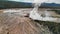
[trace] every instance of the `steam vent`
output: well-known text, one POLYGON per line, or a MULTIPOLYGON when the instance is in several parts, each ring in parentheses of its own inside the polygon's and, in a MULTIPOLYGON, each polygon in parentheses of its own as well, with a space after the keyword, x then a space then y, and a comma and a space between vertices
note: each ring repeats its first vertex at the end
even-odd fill
POLYGON ((24 0, 23 2, 22 0, 0 0, 0 34, 60 34, 60 3, 59 3, 59 0, 57 2, 56 1, 53 1, 51 0, 51 1, 49 1, 49 3, 47 2, 48 0, 45 1, 41 1, 39 0, 39 1, 37 1, 37 3, 35 2, 36 0, 35 1, 31 1, 31 0, 24 0), (39 1, 40 1, 40 2, 39 1), (52 2, 51 2, 52 1, 52 2), (58 3, 57 2, 58 2, 58 3), (32 15, 32 16, 31 16, 32 15))

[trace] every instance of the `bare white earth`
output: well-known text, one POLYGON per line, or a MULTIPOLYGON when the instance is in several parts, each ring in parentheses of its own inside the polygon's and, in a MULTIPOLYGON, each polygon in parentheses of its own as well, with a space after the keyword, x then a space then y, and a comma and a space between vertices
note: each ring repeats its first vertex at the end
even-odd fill
MULTIPOLYGON (((11 9, 4 9, 0 10, 1 13, 8 13, 17 15, 22 16, 24 16, 30 13, 31 10, 32 12, 32 8, 15 8, 11 9)), ((45 11, 46 10, 50 10, 52 9, 47 9, 43 8, 43 9, 40 8, 38 12, 40 14, 45 14, 44 10, 45 11)), ((58 15, 58 14, 57 14, 53 11, 49 11, 49 12, 51 16, 58 15)), ((55 22, 60 22, 60 18, 56 17, 56 20, 52 21, 55 22)), ((47 17, 46 19, 48 19, 47 17)), ((43 20, 43 19, 42 18, 42 20, 43 20)), ((59 15, 59 16, 60 16, 60 15, 59 15)))

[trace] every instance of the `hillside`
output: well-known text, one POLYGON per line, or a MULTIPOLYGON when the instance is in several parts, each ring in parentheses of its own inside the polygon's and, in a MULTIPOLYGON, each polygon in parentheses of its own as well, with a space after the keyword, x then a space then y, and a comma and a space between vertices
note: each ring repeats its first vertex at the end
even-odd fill
MULTIPOLYGON (((0 9, 3 8, 29 8, 33 7, 32 4, 33 3, 29 3, 25 2, 27 3, 23 2, 19 2, 9 1, 5 0, 7 1, 0 1, 0 9)), ((42 3, 40 7, 43 8, 60 8, 60 4, 52 3, 42 3)))

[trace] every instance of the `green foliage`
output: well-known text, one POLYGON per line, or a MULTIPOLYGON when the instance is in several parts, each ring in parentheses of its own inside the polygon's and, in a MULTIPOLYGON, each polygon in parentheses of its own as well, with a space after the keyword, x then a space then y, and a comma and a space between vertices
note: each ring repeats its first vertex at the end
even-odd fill
POLYGON ((36 19, 36 23, 37 22, 44 25, 44 26, 48 26, 49 30, 53 32, 55 34, 60 34, 60 23, 53 22, 45 21, 37 21, 36 19))
POLYGON ((60 10, 52 10, 50 11, 54 11, 58 14, 60 14, 60 10))

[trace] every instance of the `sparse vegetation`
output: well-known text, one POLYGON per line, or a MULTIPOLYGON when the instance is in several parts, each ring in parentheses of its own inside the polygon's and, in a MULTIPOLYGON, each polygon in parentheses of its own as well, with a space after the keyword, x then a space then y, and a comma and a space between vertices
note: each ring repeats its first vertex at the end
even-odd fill
POLYGON ((50 30, 51 31, 55 34, 60 34, 60 23, 53 22, 45 21, 35 21, 37 22, 44 25, 44 26, 48 26, 48 27, 50 30))

